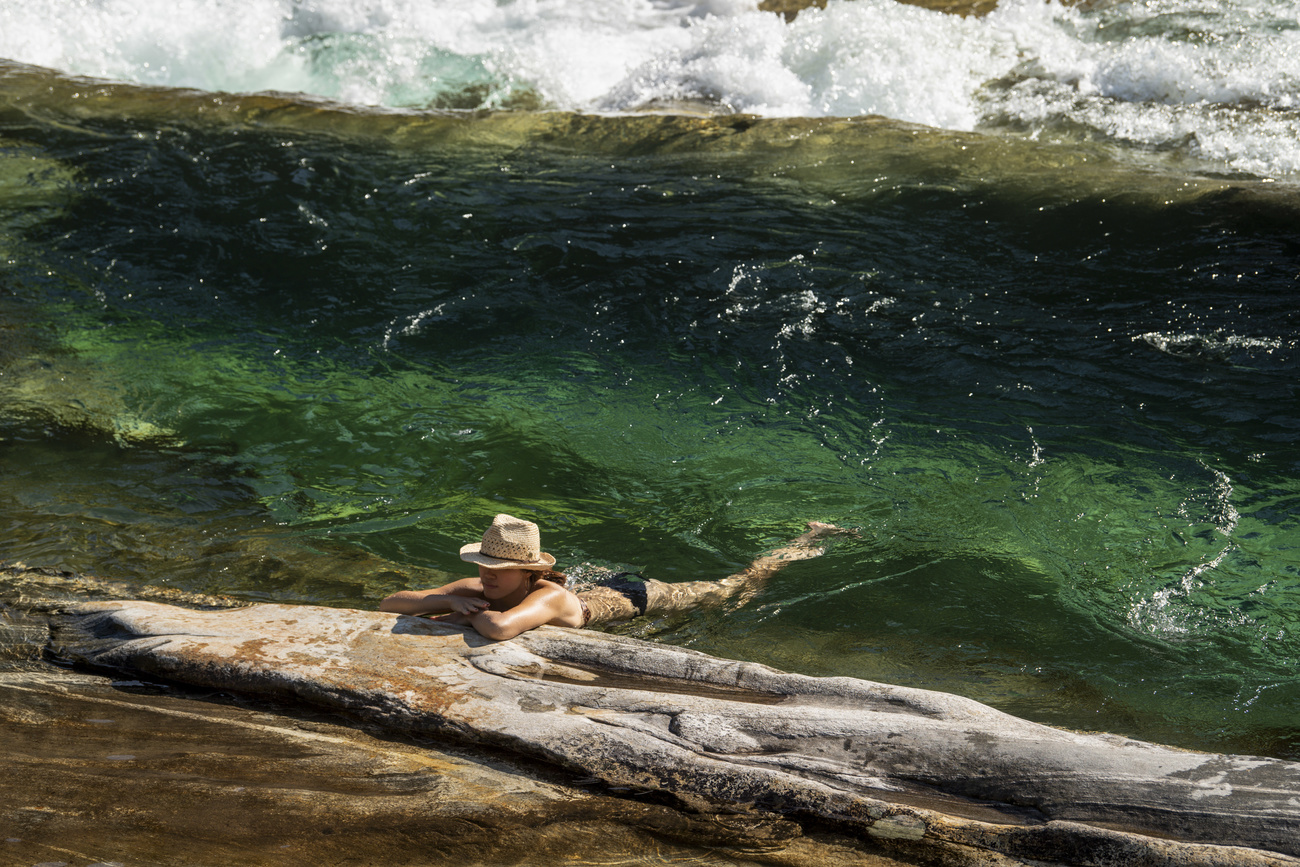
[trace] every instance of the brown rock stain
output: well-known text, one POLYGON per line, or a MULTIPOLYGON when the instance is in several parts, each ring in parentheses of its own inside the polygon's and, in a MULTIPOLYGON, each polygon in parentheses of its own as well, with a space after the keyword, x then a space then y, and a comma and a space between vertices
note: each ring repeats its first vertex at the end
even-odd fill
POLYGON ((308 666, 315 665, 327 665, 332 668, 343 668, 336 659, 332 659, 313 655, 299 651, 291 651, 282 655, 282 659, 295 664, 308 666))
POLYGON ((243 641, 235 647, 235 657, 249 661, 265 661, 268 655, 266 651, 267 647, 276 644, 273 638, 257 638, 243 641))

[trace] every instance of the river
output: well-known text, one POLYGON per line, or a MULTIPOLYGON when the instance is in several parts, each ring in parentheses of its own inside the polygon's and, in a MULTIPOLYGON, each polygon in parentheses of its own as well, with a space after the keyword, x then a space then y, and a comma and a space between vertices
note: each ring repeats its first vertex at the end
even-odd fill
POLYGON ((635 635, 814 675, 846 675, 960 693, 1032 720, 1198 748, 1300 760, 1300 412, 1296 391, 1300 334, 1300 4, 1290 0, 1009 3, 969 17, 880 0, 835 0, 787 19, 744 2, 205 0, 0 3, 0 507, 5 559, 242 599, 370 607, 390 591, 466 572, 456 553, 502 511, 538 521, 545 545, 580 582, 595 568, 633 569, 667 582, 722 577, 819 519, 855 529, 817 559, 793 564, 743 606, 617 627, 635 635))

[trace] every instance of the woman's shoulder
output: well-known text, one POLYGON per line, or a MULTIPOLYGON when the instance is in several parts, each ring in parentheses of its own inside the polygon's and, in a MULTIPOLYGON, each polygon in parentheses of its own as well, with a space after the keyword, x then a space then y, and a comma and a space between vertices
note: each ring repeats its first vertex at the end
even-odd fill
POLYGON ((533 598, 552 613, 552 618, 547 622, 551 625, 580 628, 588 624, 589 612, 584 601, 562 584, 548 579, 540 578, 534 581, 533 598))

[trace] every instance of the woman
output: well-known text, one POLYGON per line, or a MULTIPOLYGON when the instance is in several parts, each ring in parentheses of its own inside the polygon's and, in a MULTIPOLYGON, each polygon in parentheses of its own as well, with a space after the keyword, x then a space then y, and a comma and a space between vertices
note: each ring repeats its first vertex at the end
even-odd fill
POLYGON ((581 629, 592 621, 607 622, 647 614, 688 609, 704 602, 720 602, 744 590, 755 592, 767 578, 790 562, 820 555, 823 550, 811 543, 821 536, 844 531, 830 524, 809 521, 809 530, 783 547, 757 559, 745 571, 721 580, 670 584, 620 573, 601 585, 576 594, 565 588, 566 577, 553 569, 556 558, 542 551, 537 524, 499 513, 479 542, 461 547, 460 559, 477 564, 479 576, 461 579, 435 589, 397 592, 382 600, 378 610, 411 615, 438 615, 438 621, 470 626, 489 639, 507 639, 543 624, 581 629))
POLYGON ((478 576, 459 580, 435 589, 394 593, 380 603, 379 610, 407 614, 441 614, 440 620, 459 625, 469 625, 486 637, 497 639, 509 638, 542 624, 582 628, 589 620, 586 607, 576 595, 566 589, 564 576, 552 570, 556 558, 541 551, 539 529, 535 523, 499 513, 480 541, 463 546, 460 551, 461 559, 478 565, 478 576))

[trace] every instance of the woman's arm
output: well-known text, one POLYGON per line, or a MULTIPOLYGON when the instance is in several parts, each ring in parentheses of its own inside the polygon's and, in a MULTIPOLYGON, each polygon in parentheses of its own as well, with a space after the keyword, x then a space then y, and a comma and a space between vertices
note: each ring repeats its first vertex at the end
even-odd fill
POLYGON ((473 615, 488 608, 489 602, 481 596, 482 586, 478 578, 464 578, 435 589, 410 591, 400 591, 389 596, 380 602, 378 609, 382 611, 412 615, 447 613, 473 615))
POLYGON ((564 623, 569 594, 565 589, 555 586, 535 588, 521 603, 506 611, 485 610, 462 617, 446 617, 447 621, 468 624, 485 637, 497 640, 512 638, 535 627, 552 623, 559 625, 574 625, 564 623))

